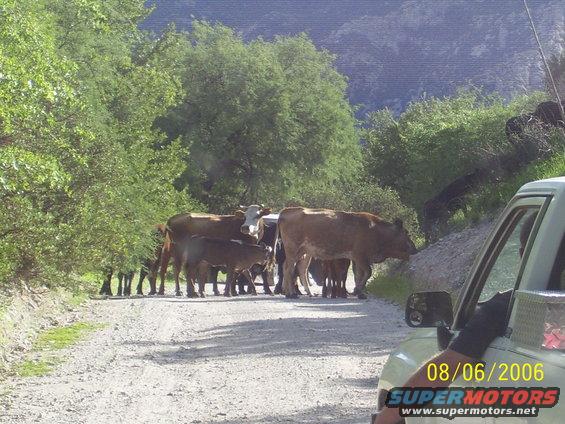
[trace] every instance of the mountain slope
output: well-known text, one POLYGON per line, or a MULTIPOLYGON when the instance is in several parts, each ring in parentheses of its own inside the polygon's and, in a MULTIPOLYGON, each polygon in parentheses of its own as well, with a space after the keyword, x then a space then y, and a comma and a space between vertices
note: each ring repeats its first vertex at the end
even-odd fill
MULTIPOLYGON (((246 40, 260 36, 269 40, 278 35, 288 35, 307 32, 317 45, 337 54, 336 66, 350 78, 349 95, 353 103, 362 105, 361 112, 387 107, 399 112, 412 100, 425 95, 441 96, 452 93, 455 87, 468 84, 482 86, 488 91, 496 91, 508 98, 517 93, 542 88, 542 73, 539 58, 521 2, 510 0, 448 0, 426 1, 407 0, 397 1, 336 0, 319 1, 253 0, 216 1, 194 0, 165 0, 155 2, 155 10, 145 23, 145 27, 158 31, 174 21, 179 29, 189 29, 193 19, 205 19, 212 22, 220 22, 237 30, 246 40)), ((565 8, 561 0, 530 0, 529 4, 546 53, 557 52, 560 35, 565 31, 565 8)))

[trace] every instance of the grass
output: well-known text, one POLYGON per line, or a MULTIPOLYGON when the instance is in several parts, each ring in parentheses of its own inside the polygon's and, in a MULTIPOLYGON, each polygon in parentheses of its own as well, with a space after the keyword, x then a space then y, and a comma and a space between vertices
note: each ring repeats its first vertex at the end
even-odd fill
POLYGON ((64 361, 56 355, 56 351, 62 349, 69 347, 85 337, 89 333, 106 326, 103 324, 98 324, 83 322, 78 322, 67 326, 54 328, 45 331, 40 334, 34 344, 30 355, 35 357, 26 360, 16 366, 15 370, 16 374, 23 377, 42 376, 49 374, 56 365, 64 361))
POLYGON ((23 377, 32 377, 43 376, 49 374, 53 369, 56 365, 62 362, 59 358, 53 357, 48 357, 40 359, 30 359, 26 360, 18 365, 15 370, 17 375, 23 377))
POLYGON ((368 284, 367 287, 368 292, 378 297, 390 300, 401 306, 405 305, 407 297, 413 292, 413 284, 411 280, 401 275, 388 276, 384 274, 379 274, 372 278, 368 284))
POLYGON ((60 327, 47 330, 39 335, 34 345, 34 349, 39 350, 54 350, 63 349, 75 343, 84 337, 86 334, 102 327, 104 325, 82 322, 78 322, 68 326, 60 327))

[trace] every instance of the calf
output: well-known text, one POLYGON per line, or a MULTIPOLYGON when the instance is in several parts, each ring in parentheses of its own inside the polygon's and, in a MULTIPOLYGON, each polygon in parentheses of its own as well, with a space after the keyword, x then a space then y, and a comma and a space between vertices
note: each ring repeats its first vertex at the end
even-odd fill
MULTIPOLYGON (((328 266, 329 270, 329 279, 331 283, 331 298, 341 297, 346 298, 348 294, 346 288, 346 282, 349 269, 351 261, 348 259, 343 258, 339 259, 330 260, 328 266)), ((326 290, 326 294, 329 290, 329 286, 326 290)))
POLYGON ((177 246, 182 269, 184 269, 187 282, 187 293, 194 293, 194 280, 198 273, 199 294, 203 297, 205 284, 210 266, 219 267, 225 267, 227 273, 224 294, 231 297, 233 285, 237 276, 242 273, 248 278, 254 290, 253 279, 250 274, 249 270, 254 264, 265 265, 271 270, 273 263, 272 249, 264 244, 259 245, 244 243, 239 240, 228 240, 198 236, 192 236, 177 246))
POLYGON ((329 294, 331 298, 343 297, 347 298, 346 281, 350 263, 350 259, 339 258, 341 259, 327 260, 312 259, 308 270, 315 282, 322 287, 322 297, 328 297, 329 294))
POLYGON ((258 205, 243 207, 245 211, 237 210, 234 215, 216 215, 196 213, 188 213, 175 215, 167 221, 165 242, 162 250, 160 271, 161 282, 158 294, 164 294, 164 282, 169 260, 173 257, 175 284, 175 295, 181 295, 178 276, 180 271, 180 254, 175 246, 186 242, 192 236, 201 236, 231 240, 241 240, 246 243, 256 243, 263 237, 264 225, 262 217, 269 214, 271 210, 258 205))

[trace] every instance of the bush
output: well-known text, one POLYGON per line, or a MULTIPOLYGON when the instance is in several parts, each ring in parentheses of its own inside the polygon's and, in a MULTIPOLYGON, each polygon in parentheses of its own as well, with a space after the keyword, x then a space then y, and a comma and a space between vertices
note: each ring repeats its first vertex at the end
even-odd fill
MULTIPOLYGON (((528 182, 543 179, 561 176, 565 176, 565 149, 561 153, 557 153, 551 158, 534 162, 512 177, 502 181, 484 186, 470 196, 468 204, 468 211, 467 215, 469 220, 477 220, 481 217, 503 208, 521 186, 528 182)), ((558 131, 554 135, 554 137, 559 137, 558 131)))
POLYGON ((369 115, 363 137, 366 142, 365 167, 368 173, 381 184, 397 190, 402 200, 409 205, 419 211, 426 200, 433 197, 452 181, 477 169, 491 168, 499 156, 513 149, 505 136, 505 123, 511 117, 534 109, 536 104, 544 98, 542 93, 517 98, 507 106, 502 99, 495 96, 485 96, 478 90, 461 90, 454 97, 439 99, 433 98, 411 103, 405 112, 396 119, 388 109, 369 115))

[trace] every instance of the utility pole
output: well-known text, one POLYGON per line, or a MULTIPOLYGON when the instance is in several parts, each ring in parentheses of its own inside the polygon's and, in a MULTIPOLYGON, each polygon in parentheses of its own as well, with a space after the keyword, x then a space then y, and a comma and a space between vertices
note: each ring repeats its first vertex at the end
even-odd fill
MULTIPOLYGON (((557 88, 547 61, 538 35, 527 4, 527 0, 523 0, 524 5, 529 21, 531 28, 538 46, 538 49, 545 67, 546 72, 550 81, 559 109, 561 117, 561 119, 565 124, 565 113, 557 88)), ((563 128, 561 133, 564 133, 563 128)))

